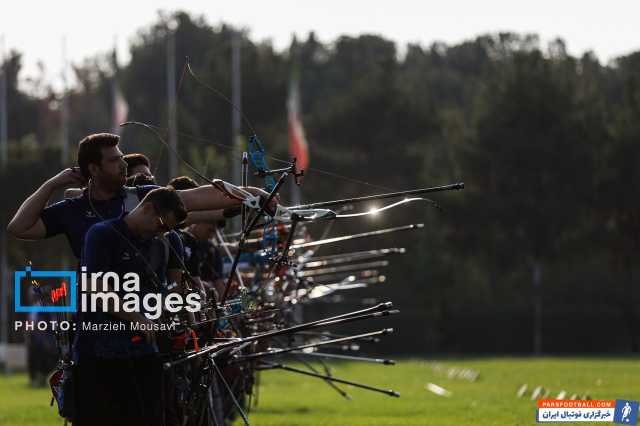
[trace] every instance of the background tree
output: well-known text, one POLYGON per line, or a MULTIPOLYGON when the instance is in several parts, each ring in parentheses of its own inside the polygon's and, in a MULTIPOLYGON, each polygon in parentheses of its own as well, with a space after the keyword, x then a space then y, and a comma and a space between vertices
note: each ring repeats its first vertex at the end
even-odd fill
MULTIPOLYGON (((166 85, 168 27, 175 20, 179 147, 181 154, 206 174, 231 179, 232 174, 231 107, 223 98, 182 73, 186 56, 203 82, 228 96, 231 78, 231 40, 240 33, 242 58, 242 108, 272 157, 288 158, 286 102, 290 71, 295 61, 301 72, 302 117, 310 145, 311 165, 304 182, 303 197, 310 201, 465 181, 465 192, 433 196, 446 208, 444 213, 416 205, 371 219, 337 223, 331 232, 336 235, 424 221, 424 232, 371 240, 366 247, 407 247, 408 255, 394 258, 388 283, 362 292, 345 293, 343 303, 357 305, 376 299, 393 299, 404 312, 391 320, 399 331, 383 349, 396 352, 556 352, 633 351, 639 350, 637 268, 634 261, 640 247, 640 206, 634 191, 640 181, 635 163, 640 153, 640 53, 634 53, 603 66, 591 52, 577 58, 568 54, 561 39, 542 47, 536 34, 487 34, 455 45, 440 44, 399 46, 379 35, 344 36, 323 44, 312 32, 284 52, 251 38, 249 30, 209 24, 205 19, 181 12, 158 16, 157 21, 140 31, 130 45, 131 61, 115 71, 110 55, 98 55, 74 66, 76 84, 69 91, 70 133, 73 142, 91 132, 111 129, 112 83, 117 79, 129 105, 129 119, 151 123, 166 132, 168 112, 166 85), (607 333, 609 344, 605 349, 590 336, 607 333)), ((20 85, 20 54, 14 51, 5 65, 9 77, 10 167, 2 175, 5 224, 24 198, 49 176, 70 165, 59 161, 60 94, 50 89, 44 80, 33 82, 31 90, 20 85)), ((35 245, 10 241, 12 266, 19 269, 28 258, 38 265, 54 267, 70 262, 61 239, 35 245)), ((122 138, 125 151, 147 153, 151 158, 161 183, 168 179, 166 150, 150 133, 140 128, 125 128, 122 138)), ((345 305, 317 304, 306 308, 307 315, 348 309, 345 305)), ((322 254, 365 247, 360 243, 322 249, 322 254)), ((315 226, 309 229, 318 236, 323 227, 315 226)), ((244 122, 244 137, 252 132, 244 122)))

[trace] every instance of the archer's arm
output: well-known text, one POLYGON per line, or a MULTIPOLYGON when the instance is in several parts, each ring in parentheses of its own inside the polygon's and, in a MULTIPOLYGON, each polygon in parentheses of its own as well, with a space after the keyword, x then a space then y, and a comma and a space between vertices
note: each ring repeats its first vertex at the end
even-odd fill
MULTIPOLYGON (((207 210, 219 210, 239 206, 241 202, 224 194, 216 188, 210 185, 206 185, 197 188, 177 191, 185 206, 188 211, 207 210)), ((255 195, 260 195, 267 197, 268 193, 258 188, 252 187, 243 187, 243 189, 255 195)))
POLYGON ((199 223, 216 223, 220 221, 225 219, 224 210, 200 210, 198 211, 188 211, 187 217, 185 221, 185 225, 189 225, 199 223))
POLYGON ((78 171, 71 169, 65 169, 44 183, 30 196, 25 200, 7 226, 7 231, 13 236, 20 239, 31 240, 38 240, 47 237, 47 229, 41 218, 41 215, 46 206, 48 201, 56 190, 71 185, 81 185, 84 181, 82 177, 78 171))

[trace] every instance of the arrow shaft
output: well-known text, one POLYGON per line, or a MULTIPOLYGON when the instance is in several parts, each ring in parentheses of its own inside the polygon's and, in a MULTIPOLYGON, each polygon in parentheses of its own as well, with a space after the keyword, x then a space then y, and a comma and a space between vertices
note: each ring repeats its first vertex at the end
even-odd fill
POLYGON ((389 233, 423 228, 424 224, 420 223, 418 224, 413 224, 397 227, 384 229, 339 237, 337 237, 300 244, 292 244, 290 248, 293 249, 310 247, 346 241, 375 236, 383 235, 389 233))
POLYGON ((390 396, 399 397, 400 395, 396 392, 392 390, 388 390, 375 387, 359 383, 337 378, 332 376, 327 376, 310 372, 295 368, 287 366, 283 364, 264 363, 265 368, 258 367, 258 369, 281 369, 287 371, 332 381, 368 390, 385 394, 390 396))
POLYGON ((384 260, 380 261, 377 261, 354 264, 339 266, 317 269, 313 269, 298 273, 297 276, 300 277, 305 277, 323 275, 345 272, 350 272, 363 270, 368 269, 385 267, 389 265, 389 261, 384 260))
MULTIPOLYGON (((317 278, 311 275, 304 278, 308 278, 308 287, 314 287, 320 285, 341 283, 350 276, 354 276, 353 281, 361 282, 366 279, 376 279, 380 274, 380 272, 376 270, 363 270, 359 271, 345 271, 339 274, 333 274, 318 276, 317 278)), ((350 279, 348 282, 352 282, 350 279)))
POLYGON ((364 260, 374 259, 387 256, 389 255, 405 253, 405 249, 401 248, 391 248, 387 249, 384 249, 356 252, 312 258, 302 264, 302 268, 314 268, 323 266, 327 266, 364 260))
POLYGON ((394 329, 384 329, 377 331, 335 339, 317 342, 286 348, 278 349, 251 354, 244 356, 238 358, 235 362, 241 362, 269 356, 277 355, 295 351, 338 343, 347 342, 359 339, 381 335, 391 333, 394 329))
POLYGON ((327 201, 289 207, 289 209, 310 209, 321 208, 353 203, 394 198, 405 196, 417 195, 453 190, 459 190, 464 188, 464 183, 456 183, 454 184, 418 189, 403 191, 359 197, 337 200, 327 201))
POLYGON ((327 353, 315 352, 293 351, 294 354, 304 356, 324 358, 357 361, 375 363, 389 365, 395 364, 394 360, 365 357, 346 355, 327 353))
POLYGON ((395 313, 394 311, 389 311, 392 307, 392 302, 385 302, 369 308, 311 322, 298 325, 283 329, 275 330, 229 342, 222 343, 203 349, 198 352, 190 354, 182 358, 164 363, 165 370, 192 360, 210 354, 217 354, 223 351, 245 343, 281 335, 291 334, 316 328, 351 322, 395 313))

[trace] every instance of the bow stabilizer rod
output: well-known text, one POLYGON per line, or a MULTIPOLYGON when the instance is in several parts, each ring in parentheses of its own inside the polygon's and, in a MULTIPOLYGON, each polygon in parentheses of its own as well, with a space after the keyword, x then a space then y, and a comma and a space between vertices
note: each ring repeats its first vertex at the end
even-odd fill
POLYGON ((239 357, 235 360, 231 363, 236 363, 248 361, 265 357, 270 356, 278 355, 290 352, 297 351, 309 348, 316 348, 316 347, 351 341, 369 337, 389 334, 393 332, 393 328, 388 328, 377 331, 365 333, 359 335, 349 336, 341 338, 329 340, 324 340, 298 346, 283 348, 273 348, 263 352, 254 353, 239 357))
POLYGON ((336 200, 293 206, 289 207, 290 210, 307 209, 312 209, 328 207, 361 202, 379 200, 392 198, 396 198, 404 196, 419 195, 423 194, 453 190, 459 190, 464 189, 464 182, 434 187, 395 192, 346 199, 336 200))
POLYGON ((399 393, 390 389, 383 389, 350 381, 330 376, 326 376, 291 367, 284 365, 285 364, 267 363, 264 362, 255 369, 259 370, 280 369, 287 371, 301 374, 332 381, 368 390, 385 394, 389 396, 400 397, 399 393))
POLYGON ((420 223, 416 224, 413 224, 391 228, 387 228, 363 233, 331 238, 298 244, 292 244, 289 248, 294 249, 317 246, 350 240, 369 237, 376 236, 399 231, 405 231, 424 228, 424 224, 420 223))

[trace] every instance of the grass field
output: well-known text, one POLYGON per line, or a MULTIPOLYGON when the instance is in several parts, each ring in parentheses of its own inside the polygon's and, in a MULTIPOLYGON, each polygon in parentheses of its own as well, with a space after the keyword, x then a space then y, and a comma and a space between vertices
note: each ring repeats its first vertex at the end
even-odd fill
MULTIPOLYGON (((531 390, 538 385, 551 390, 550 397, 554 397, 563 389, 569 394, 589 395, 594 399, 640 399, 640 360, 635 358, 460 358, 431 361, 406 360, 392 366, 346 363, 334 364, 334 376, 400 391, 400 399, 345 386, 341 386, 354 398, 349 402, 321 381, 283 371, 268 371, 262 373, 258 408, 252 410, 250 416, 251 424, 259 426, 274 425, 283 426, 292 425, 527 425, 534 424, 535 402, 530 399, 531 390), (473 369, 480 374, 476 382, 446 376, 447 370, 452 367, 473 369), (453 393, 448 397, 440 396, 426 390, 427 382, 436 384, 453 393), (525 382, 529 389, 526 397, 518 398, 515 393, 525 382), (438 372, 433 369, 433 361, 443 367, 438 372)), ((48 390, 35 390, 27 386, 25 375, 0 376, 0 426, 29 426, 62 425, 50 406, 48 390)))

